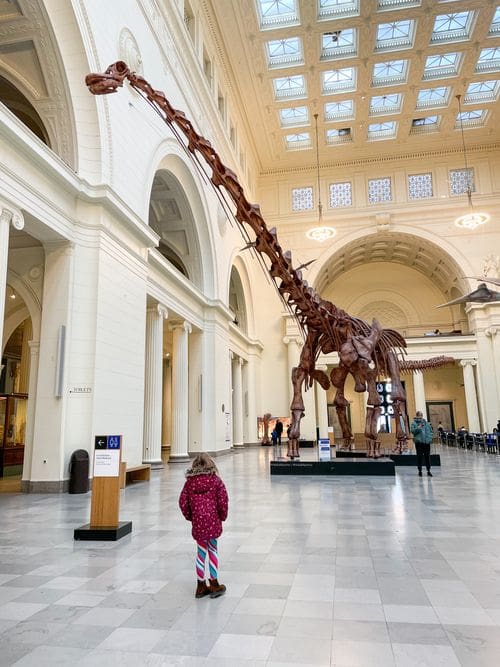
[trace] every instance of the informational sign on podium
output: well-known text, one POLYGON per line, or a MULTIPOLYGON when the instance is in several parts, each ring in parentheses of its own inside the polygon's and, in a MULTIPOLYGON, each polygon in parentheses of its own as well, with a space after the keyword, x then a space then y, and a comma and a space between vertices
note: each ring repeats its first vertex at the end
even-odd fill
POLYGON ((109 436, 95 436, 94 464, 93 473, 94 478, 99 477, 114 477, 119 476, 120 466, 121 435, 113 435, 109 436))
POLYGON ((320 438, 318 441, 318 455, 320 461, 329 461, 331 457, 330 442, 329 438, 320 438))
POLYGON ((120 469, 122 442, 122 435, 98 435, 94 439, 93 474, 90 523, 74 531, 74 538, 80 540, 116 540, 131 532, 132 528, 132 522, 119 522, 120 488, 120 469))

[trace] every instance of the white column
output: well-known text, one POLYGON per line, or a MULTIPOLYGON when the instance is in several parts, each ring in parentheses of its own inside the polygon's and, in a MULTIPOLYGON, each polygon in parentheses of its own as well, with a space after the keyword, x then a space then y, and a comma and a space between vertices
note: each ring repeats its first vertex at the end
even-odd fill
POLYGON ((421 411, 425 418, 426 415, 426 405, 425 390, 423 373, 420 371, 416 371, 413 375, 414 398, 415 402, 415 412, 421 411))
POLYGON ((476 360, 470 359, 465 359, 460 361, 463 371, 465 397, 469 431, 476 433, 481 431, 477 399, 476 387, 473 367, 477 364, 476 360))
POLYGON ((34 432, 35 410, 38 378, 39 356, 40 345, 39 341, 28 341, 30 355, 29 372, 28 400, 26 422, 26 428, 24 458, 22 480, 22 492, 29 492, 29 482, 31 479, 33 452, 33 438, 34 432))
POLYGON ((243 404, 242 381, 242 368, 243 360, 239 357, 234 356, 232 363, 232 379, 233 391, 232 400, 233 422, 233 447, 239 447, 243 446, 243 404))
POLYGON ((158 304, 155 306, 147 309, 146 318, 146 336, 144 420, 143 453, 143 463, 149 463, 154 468, 162 468, 161 449, 162 405, 163 338, 163 321, 168 315, 168 310, 163 306, 158 304))
POLYGON ((479 408, 481 417, 482 427, 480 430, 491 432, 492 428, 496 426, 497 421, 499 417, 499 391, 495 371, 496 362, 494 358, 494 352, 489 328, 485 330, 476 330, 477 351, 478 355, 476 372, 477 374, 480 402, 479 408))
MULTIPOLYGON (((327 393, 318 382, 315 383, 316 401, 317 425, 319 428, 319 438, 328 438, 328 416, 327 397, 327 393)), ((323 371, 327 374, 327 366, 317 366, 316 368, 323 371)))
POLYGON ((170 326, 173 333, 172 372, 172 435, 171 452, 169 461, 182 460, 188 460, 188 440, 189 434, 188 427, 189 405, 188 374, 188 336, 192 329, 188 321, 181 324, 170 326))
POLYGON ((167 356, 163 361, 163 389, 162 412, 162 447, 171 447, 171 417, 172 413, 171 402, 172 398, 171 383, 171 369, 170 356, 167 356))
MULTIPOLYGON (((493 358, 495 370, 497 398, 497 404, 500 403, 500 327, 496 326, 492 326, 486 331, 486 335, 491 338, 491 341, 493 353, 493 358)), ((490 430, 497 424, 493 423, 484 426, 486 427, 484 428, 491 427, 487 429, 490 430)), ((497 414, 497 418, 500 418, 500 406, 497 414)))
POLYGON ((17 230, 22 230, 24 226, 24 220, 20 212, 6 205, 0 201, 0 326, 0 357, 3 350, 3 331, 5 312, 5 303, 7 280, 9 238, 10 224, 17 230))

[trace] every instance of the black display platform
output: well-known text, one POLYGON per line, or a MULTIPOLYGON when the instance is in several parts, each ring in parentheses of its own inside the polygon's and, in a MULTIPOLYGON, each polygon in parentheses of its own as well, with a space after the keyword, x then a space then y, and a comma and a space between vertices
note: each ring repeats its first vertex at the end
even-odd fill
MULTIPOLYGON (((400 466, 417 466, 417 459, 416 454, 392 454, 392 453, 385 456, 394 461, 395 465, 400 466)), ((336 459, 347 458, 366 458, 366 451, 336 451, 336 459)), ((439 454, 431 454, 431 466, 441 467, 441 463, 439 454)))
MULTIPOLYGON (((389 457, 394 461, 395 465, 402 466, 417 466, 417 458, 416 454, 390 454, 389 457)), ((431 462, 431 466, 441 467, 440 454, 431 454, 430 458, 431 462)))
POLYGON ((109 527, 91 528, 89 523, 74 530, 74 540, 95 541, 117 541, 117 540, 132 532, 132 521, 126 521, 124 522, 119 522, 118 527, 109 527))
POLYGON ((353 475, 395 476, 395 463, 390 459, 386 458, 362 460, 351 458, 342 458, 329 461, 310 461, 306 460, 280 461, 270 461, 270 471, 271 475, 326 475, 330 476, 353 475))

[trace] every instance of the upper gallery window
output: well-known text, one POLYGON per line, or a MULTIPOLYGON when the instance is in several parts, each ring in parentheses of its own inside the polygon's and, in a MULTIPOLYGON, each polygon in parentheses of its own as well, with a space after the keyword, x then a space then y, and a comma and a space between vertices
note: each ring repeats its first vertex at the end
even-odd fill
POLYGON ((313 188, 308 186, 309 187, 292 188, 292 210, 296 212, 306 210, 313 210, 313 188))

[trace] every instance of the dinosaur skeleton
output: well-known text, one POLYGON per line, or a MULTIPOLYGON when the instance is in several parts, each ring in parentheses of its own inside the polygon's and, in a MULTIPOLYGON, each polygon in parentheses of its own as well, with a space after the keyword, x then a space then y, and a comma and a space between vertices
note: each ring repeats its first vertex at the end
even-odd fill
POLYGON ((336 389, 334 403, 343 435, 344 446, 350 448, 353 436, 347 420, 347 400, 344 394, 345 382, 348 374, 354 378, 356 392, 368 392, 365 434, 370 455, 378 457, 377 429, 382 400, 376 389, 376 380, 381 377, 389 377, 392 384, 392 396, 396 429, 397 451, 406 448, 407 437, 406 394, 400 378, 401 372, 411 372, 415 369, 443 365, 451 360, 430 360, 412 368, 412 362, 402 360, 407 343, 397 331, 382 328, 375 318, 371 324, 352 316, 321 297, 303 278, 301 270, 293 268, 291 252, 281 250, 275 228, 268 229, 258 206, 248 201, 235 173, 225 166, 208 140, 196 132, 191 122, 182 111, 174 109, 161 91, 155 89, 142 77, 130 71, 125 62, 119 61, 109 67, 104 74, 87 74, 86 83, 91 93, 98 95, 115 93, 126 79, 132 88, 144 97, 167 124, 203 174, 207 175, 199 160, 200 154, 210 170, 209 179, 226 211, 235 210, 233 216, 248 245, 264 264, 284 304, 294 316, 304 337, 304 341, 298 365, 292 371, 293 396, 290 408, 291 418, 287 455, 292 459, 299 456, 300 421, 305 414, 302 391, 310 389, 316 380, 326 391, 332 384, 336 389), (339 366, 333 369, 329 377, 315 366, 319 355, 337 352, 339 356, 339 366), (248 237, 247 226, 254 232, 255 240, 248 237))

